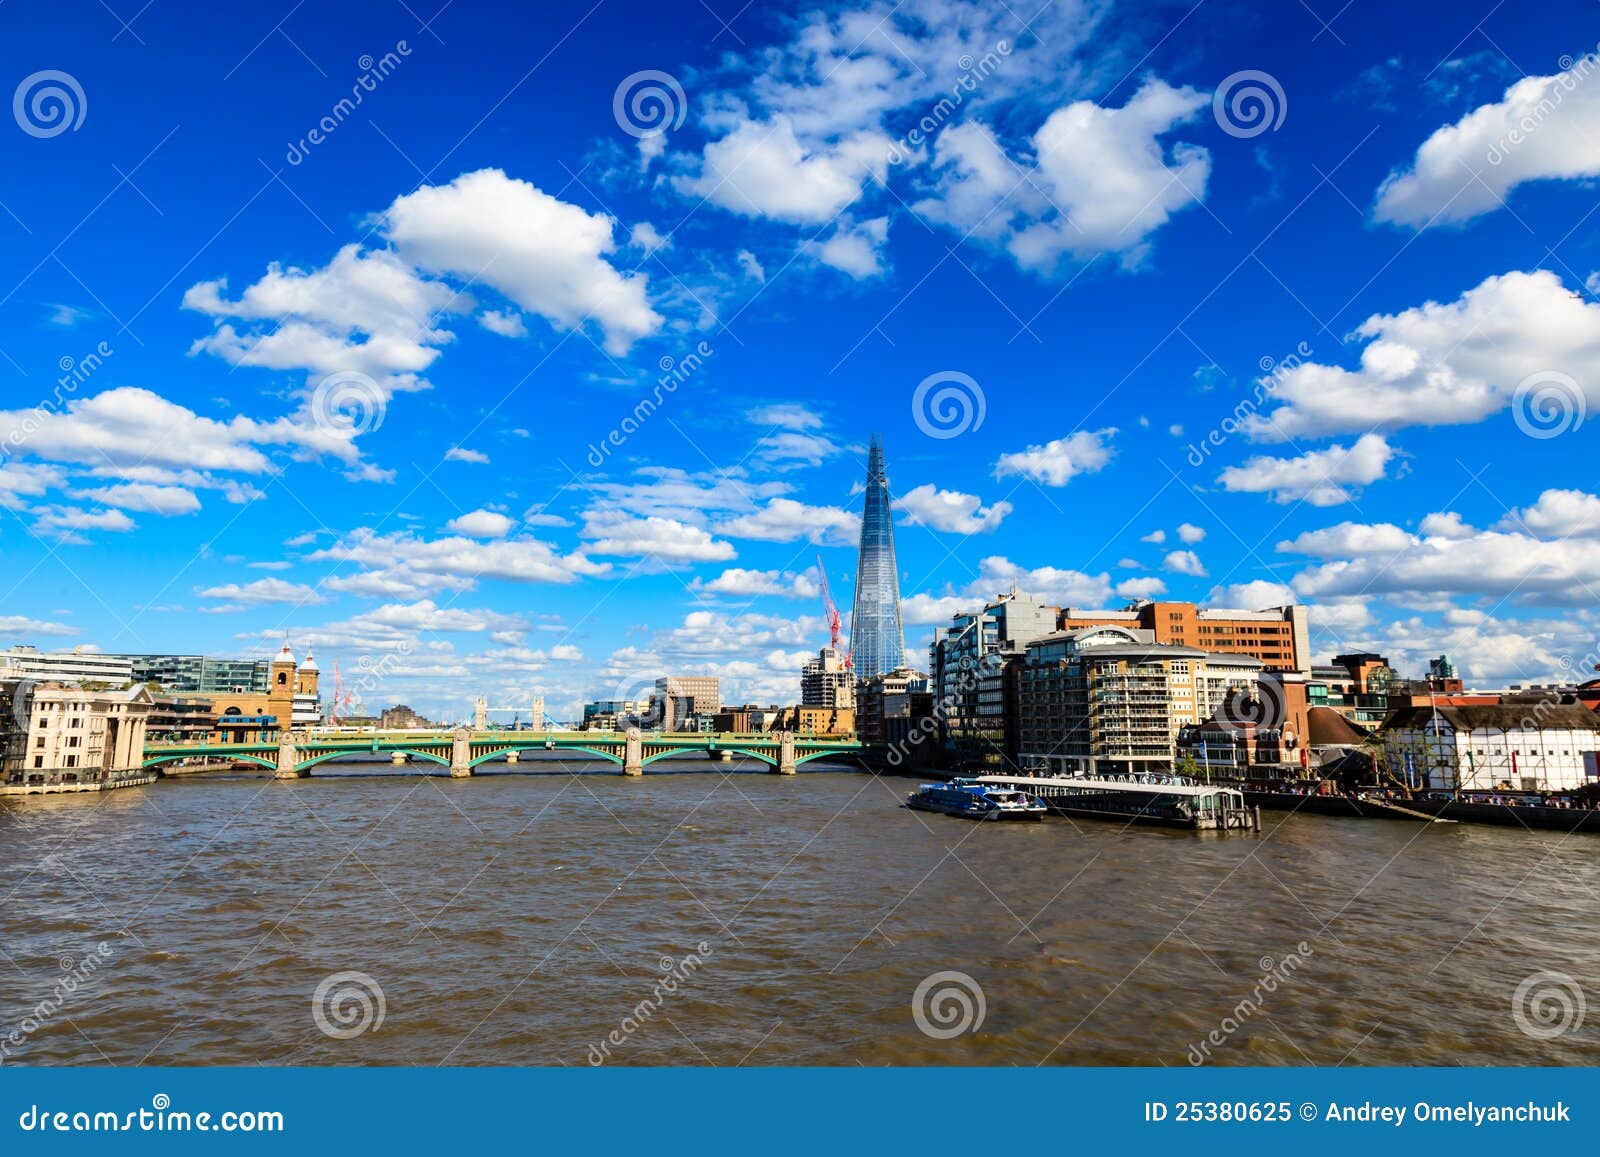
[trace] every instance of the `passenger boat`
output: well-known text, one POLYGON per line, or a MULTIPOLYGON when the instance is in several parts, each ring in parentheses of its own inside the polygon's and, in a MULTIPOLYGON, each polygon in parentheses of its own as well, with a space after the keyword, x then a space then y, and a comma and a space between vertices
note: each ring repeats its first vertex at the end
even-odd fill
POLYGON ((1149 773, 1128 775, 1070 776, 983 776, 977 781, 994 789, 1027 790, 1040 800, 1051 813, 1202 830, 1259 830, 1259 809, 1248 806, 1240 789, 1196 783, 1179 775, 1149 773))
POLYGON ((975 780, 958 778, 947 783, 922 785, 907 797, 906 806, 915 810, 934 811, 949 815, 981 820, 1040 820, 1047 810, 1044 803, 1020 790, 984 784, 975 780))

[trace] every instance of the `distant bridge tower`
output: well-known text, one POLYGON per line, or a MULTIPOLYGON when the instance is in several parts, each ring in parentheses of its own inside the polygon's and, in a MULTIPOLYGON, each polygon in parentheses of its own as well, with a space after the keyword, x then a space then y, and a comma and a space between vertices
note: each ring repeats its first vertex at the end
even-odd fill
POLYGON ((531 706, 531 727, 535 730, 543 730, 545 726, 545 699, 543 695, 538 695, 533 698, 531 706))
POLYGON ((483 696, 478 696, 474 702, 474 729, 478 731, 488 730, 488 699, 483 696))

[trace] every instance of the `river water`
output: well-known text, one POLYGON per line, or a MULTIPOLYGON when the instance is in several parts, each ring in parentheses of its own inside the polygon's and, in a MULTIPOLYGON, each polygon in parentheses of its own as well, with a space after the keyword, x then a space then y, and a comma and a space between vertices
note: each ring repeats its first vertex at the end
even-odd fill
POLYGON ((311 778, 285 784, 248 776, 196 777, 95 796, 0 799, 0 1050, 7 1064, 901 1064, 1600 1064, 1600 837, 1266 813, 1263 834, 1185 833, 1052 818, 1038 824, 979 824, 899 807, 912 782, 808 766, 795 778, 703 762, 661 763, 637 780, 552 759, 488 767, 466 782, 362 763, 325 765, 311 778))

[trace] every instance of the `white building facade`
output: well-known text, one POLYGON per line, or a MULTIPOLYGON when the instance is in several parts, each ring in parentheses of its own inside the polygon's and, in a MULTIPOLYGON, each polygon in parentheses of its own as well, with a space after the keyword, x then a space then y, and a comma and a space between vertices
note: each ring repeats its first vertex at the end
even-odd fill
POLYGON ((1383 732, 1388 772, 1415 785, 1436 790, 1558 792, 1569 791, 1596 783, 1600 767, 1600 715, 1581 705, 1545 701, 1479 706, 1410 707, 1391 715, 1383 732))

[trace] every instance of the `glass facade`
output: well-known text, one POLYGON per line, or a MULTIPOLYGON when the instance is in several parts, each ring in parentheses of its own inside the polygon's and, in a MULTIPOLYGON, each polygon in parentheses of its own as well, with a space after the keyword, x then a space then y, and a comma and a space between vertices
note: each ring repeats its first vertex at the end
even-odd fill
POLYGON ((867 679, 893 671, 905 664, 897 565, 893 537, 889 490, 881 444, 875 435, 870 444, 850 638, 855 678, 867 679))

